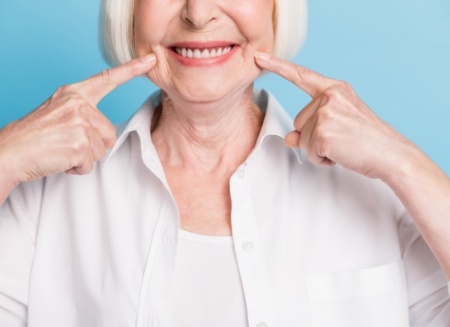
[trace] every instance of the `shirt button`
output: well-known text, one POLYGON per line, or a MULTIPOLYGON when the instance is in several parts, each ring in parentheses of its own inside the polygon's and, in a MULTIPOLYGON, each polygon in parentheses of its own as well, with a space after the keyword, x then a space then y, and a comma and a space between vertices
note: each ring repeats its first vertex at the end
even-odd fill
POLYGON ((258 327, 268 327, 268 324, 264 322, 260 322, 255 326, 258 327))
POLYGON ((245 176, 245 174, 246 174, 244 169, 241 169, 238 174, 239 174, 239 176, 242 180, 245 176))
POLYGON ((253 251, 254 249, 254 243, 252 242, 245 242, 241 244, 243 245, 242 246, 243 250, 248 251, 253 251))

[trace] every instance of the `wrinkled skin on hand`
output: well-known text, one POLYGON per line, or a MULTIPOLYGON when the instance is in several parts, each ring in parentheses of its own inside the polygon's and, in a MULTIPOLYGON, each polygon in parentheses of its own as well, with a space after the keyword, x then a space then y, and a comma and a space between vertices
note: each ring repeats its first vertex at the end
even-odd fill
POLYGON ((438 260, 447 276, 450 280, 450 178, 414 144, 377 117, 361 100, 347 83, 328 78, 306 68, 262 52, 255 54, 255 61, 261 68, 277 74, 288 80, 311 96, 312 100, 294 119, 294 130, 285 136, 286 146, 303 148, 307 151, 309 160, 314 163, 324 165, 338 164, 346 168, 372 178, 378 178, 388 185, 396 194, 410 214, 423 237, 438 260))
POLYGON ((15 185, 21 182, 34 180, 57 173, 64 172, 71 174, 86 174, 92 171, 95 162, 103 158, 106 150, 114 145, 116 136, 114 125, 95 107, 100 100, 119 85, 152 69, 156 62, 154 55, 150 54, 114 68, 106 70, 81 82, 61 87, 46 101, 34 111, 17 121, 11 123, 0 131, 0 162, 2 187, 3 201, 15 185))
POLYGON ((309 160, 315 164, 328 165, 339 164, 349 169, 373 178, 381 178, 385 170, 390 166, 397 163, 391 161, 403 147, 415 146, 391 127, 378 118, 363 102, 348 83, 325 77, 307 68, 273 57, 270 61, 257 59, 257 63, 263 68, 278 74, 291 82, 311 96, 312 100, 296 117, 294 121, 295 130, 287 135, 285 141, 288 146, 301 148, 307 151, 309 160), (391 156, 385 156, 390 151, 391 156))

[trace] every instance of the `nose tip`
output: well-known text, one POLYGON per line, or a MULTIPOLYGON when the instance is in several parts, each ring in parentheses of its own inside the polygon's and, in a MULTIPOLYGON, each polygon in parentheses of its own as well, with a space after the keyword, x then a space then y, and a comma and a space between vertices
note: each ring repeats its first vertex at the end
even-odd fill
POLYGON ((203 28, 211 22, 215 20, 217 16, 215 0, 187 0, 182 15, 183 21, 191 27, 199 29, 203 28))

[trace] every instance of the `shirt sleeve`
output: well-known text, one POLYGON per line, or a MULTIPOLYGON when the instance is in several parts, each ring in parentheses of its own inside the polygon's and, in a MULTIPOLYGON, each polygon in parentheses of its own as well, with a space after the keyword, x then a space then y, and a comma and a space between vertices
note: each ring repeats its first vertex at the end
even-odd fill
POLYGON ((36 220, 36 204, 35 183, 24 183, 17 186, 0 208, 0 326, 27 326, 27 304, 28 298, 29 278, 34 252, 34 245, 36 220))
POLYGON ((410 310, 410 326, 426 326, 431 327, 450 326, 450 296, 449 292, 450 284, 433 254, 418 231, 409 214, 405 213, 400 221, 399 230, 400 241, 401 240, 408 292, 408 298, 410 310))

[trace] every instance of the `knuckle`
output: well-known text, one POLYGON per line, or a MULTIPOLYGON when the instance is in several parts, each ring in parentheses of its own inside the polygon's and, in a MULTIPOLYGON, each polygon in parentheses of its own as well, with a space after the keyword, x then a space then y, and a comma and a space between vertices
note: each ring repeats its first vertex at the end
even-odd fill
POLYGON ((90 128, 90 124, 81 116, 79 115, 77 115, 72 118, 71 122, 73 130, 81 137, 82 136, 88 136, 90 128))
POLYGON ((104 81, 109 83, 110 82, 112 81, 113 77, 112 69, 110 68, 107 69, 102 71, 101 74, 102 77, 104 81))
POLYGON ((81 164, 73 168, 71 173, 77 174, 78 175, 82 175, 89 174, 93 169, 93 165, 92 161, 86 161, 81 164))
POLYGON ((74 94, 69 96, 65 103, 63 110, 63 114, 67 122, 69 122, 70 126, 76 128, 76 127, 88 125, 88 123, 85 117, 86 111, 88 109, 87 104, 85 99, 78 95, 74 94))
POLYGON ((71 94, 76 93, 76 86, 73 84, 67 84, 69 85, 64 85, 58 88, 53 95, 53 97, 58 96, 60 96, 64 94, 71 94))
POLYGON ((323 91, 322 96, 325 101, 325 103, 328 103, 333 102, 339 100, 341 96, 340 92, 342 92, 339 89, 334 86, 332 87, 330 87, 323 91))
POLYGON ((127 68, 135 75, 139 72, 141 71, 141 63, 137 60, 130 60, 126 65, 127 68))
POLYGON ((351 84, 345 81, 338 81, 337 85, 338 85, 340 89, 346 93, 350 93, 353 92, 353 88, 352 88, 351 84))
POLYGON ((351 93, 345 90, 337 84, 327 89, 323 92, 323 98, 321 102, 322 106, 331 106, 335 108, 339 108, 345 106, 348 102, 348 101, 352 99, 351 93))
POLYGON ((336 88, 339 89, 341 96, 346 98, 349 99, 353 99, 355 95, 355 92, 351 84, 345 81, 338 81, 337 85, 336 83, 336 88))
POLYGON ((67 127, 70 132, 71 130, 70 139, 71 149, 83 149, 89 144, 89 140, 90 126, 83 118, 79 116, 75 116, 75 117, 71 119, 67 127))
POLYGON ((59 97, 64 94, 68 92, 67 91, 68 86, 66 85, 64 85, 60 87, 56 89, 56 90, 51 97, 53 99, 59 97))
POLYGON ((304 67, 300 66, 296 66, 296 72, 297 78, 301 81, 307 79, 309 71, 304 67))
POLYGON ((331 148, 330 142, 328 142, 328 139, 327 139, 320 143, 320 144, 318 148, 318 155, 324 158, 329 156, 331 148))
POLYGON ((313 148, 315 149, 309 149, 308 154, 308 160, 314 164, 320 164, 325 160, 327 160, 327 157, 325 153, 321 152, 321 150, 319 149, 313 148))
POLYGON ((76 137, 74 141, 72 141, 70 148, 73 155, 80 156, 80 155, 84 155, 89 147, 89 139, 86 137, 76 137))
POLYGON ((324 125, 318 125, 316 129, 314 135, 314 143, 318 145, 319 148, 322 148, 326 146, 327 143, 328 145, 328 139, 329 139, 325 128, 324 125))
POLYGON ((52 96, 51 100, 56 106, 55 108, 62 110, 67 113, 71 113, 78 112, 81 106, 85 105, 86 103, 85 99, 81 95, 77 93, 72 91, 68 91, 68 89, 64 89, 60 91, 60 88, 52 96))
POLYGON ((332 120, 334 120, 335 116, 336 116, 334 107, 328 106, 323 106, 319 108, 318 108, 316 112, 317 121, 319 126, 321 126, 326 123, 332 120))
POLYGON ((78 131, 78 125, 80 124, 79 120, 81 120, 79 107, 75 101, 73 100, 68 100, 65 104, 64 108, 61 109, 61 114, 60 112, 61 120, 62 122, 67 124, 69 129, 69 130, 73 130, 78 131))
POLYGON ((323 159, 323 158, 316 154, 314 150, 310 150, 308 153, 308 159, 311 163, 315 164, 319 164, 323 159))
POLYGON ((91 160, 89 160, 83 164, 83 167, 82 174, 87 174, 89 173, 93 170, 94 164, 91 160))
MULTIPOLYGON (((318 149, 329 149, 333 140, 333 138, 331 134, 330 129, 327 123, 319 123, 321 122, 317 123, 312 137, 312 142, 315 146, 318 149)), ((324 152, 321 150, 320 153, 324 152)))
POLYGON ((74 111, 78 111, 80 107, 84 105, 85 103, 85 101, 83 97, 76 93, 72 93, 67 95, 66 102, 67 108, 74 111))

